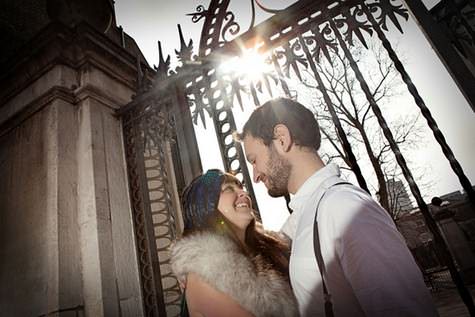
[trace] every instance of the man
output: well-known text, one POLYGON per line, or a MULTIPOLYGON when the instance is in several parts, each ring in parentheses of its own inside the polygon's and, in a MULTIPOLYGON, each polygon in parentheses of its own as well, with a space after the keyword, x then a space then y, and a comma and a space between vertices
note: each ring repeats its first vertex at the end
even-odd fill
POLYGON ((317 224, 320 247, 324 265, 324 280, 330 296, 335 316, 437 316, 431 297, 424 283, 421 273, 404 241, 387 212, 364 191, 343 181, 338 166, 330 164, 326 167, 317 152, 320 146, 319 126, 312 112, 299 103, 286 98, 279 98, 266 103, 254 111, 244 126, 242 133, 236 136, 243 142, 247 160, 252 164, 254 182, 264 182, 270 196, 277 197, 288 193, 293 194, 290 205, 293 210, 282 231, 293 240, 289 270, 292 287, 299 303, 299 309, 302 316, 324 316, 324 299, 322 281, 313 246, 314 221, 318 204, 317 224))

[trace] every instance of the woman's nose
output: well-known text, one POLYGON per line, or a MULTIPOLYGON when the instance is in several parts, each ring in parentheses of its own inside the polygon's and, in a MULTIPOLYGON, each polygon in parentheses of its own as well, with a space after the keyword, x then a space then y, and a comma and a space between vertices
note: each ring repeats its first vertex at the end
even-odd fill
POLYGON ((238 193, 238 197, 240 198, 243 197, 247 195, 246 191, 242 190, 238 193))

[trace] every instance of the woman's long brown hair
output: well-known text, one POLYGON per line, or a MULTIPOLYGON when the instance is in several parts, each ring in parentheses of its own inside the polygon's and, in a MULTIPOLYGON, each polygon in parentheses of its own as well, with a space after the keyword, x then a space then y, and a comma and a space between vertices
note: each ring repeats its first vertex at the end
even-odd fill
POLYGON ((265 261, 270 267, 279 272, 286 278, 289 279, 288 264, 289 266, 290 249, 289 245, 281 238, 276 235, 278 234, 271 234, 263 229, 262 224, 253 219, 246 230, 245 240, 246 246, 254 255, 261 255, 265 261))

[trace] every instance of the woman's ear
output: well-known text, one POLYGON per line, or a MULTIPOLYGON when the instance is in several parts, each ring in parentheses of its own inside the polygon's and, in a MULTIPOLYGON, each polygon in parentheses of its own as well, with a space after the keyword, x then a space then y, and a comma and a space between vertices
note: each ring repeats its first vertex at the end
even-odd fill
POLYGON ((284 152, 288 152, 291 148, 293 142, 292 141, 292 137, 291 137, 289 129, 283 124, 278 124, 274 126, 273 134, 274 132, 274 138, 273 142, 276 147, 284 152))

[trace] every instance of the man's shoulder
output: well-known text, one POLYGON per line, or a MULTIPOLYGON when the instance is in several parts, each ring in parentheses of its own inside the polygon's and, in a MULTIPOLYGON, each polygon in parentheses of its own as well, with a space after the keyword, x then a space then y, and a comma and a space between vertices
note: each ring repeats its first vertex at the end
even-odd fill
POLYGON ((332 214, 359 212, 360 210, 374 209, 381 209, 382 207, 364 190, 354 185, 347 183, 343 184, 338 184, 327 189, 321 199, 319 209, 325 210, 330 209, 332 214))
POLYGON ((318 210, 318 220, 322 227, 322 232, 326 232, 331 236, 340 238, 344 237, 353 239, 355 234, 357 235, 376 227, 380 228, 387 227, 392 231, 394 228, 394 224, 388 213, 370 196, 363 190, 355 186, 350 185, 346 185, 338 188, 333 188, 323 197, 318 210))
POLYGON ((367 192, 359 187, 352 184, 346 181, 342 180, 342 181, 336 183, 330 186, 326 189, 324 197, 342 198, 349 199, 354 199, 361 198, 365 199, 367 198, 372 199, 367 192))
POLYGON ((315 202, 331 201, 332 202, 340 200, 340 199, 352 201, 366 200, 367 199, 372 200, 371 196, 369 196, 367 192, 347 181, 343 179, 335 177, 335 178, 329 180, 327 184, 323 184, 315 188, 312 196, 315 202))

